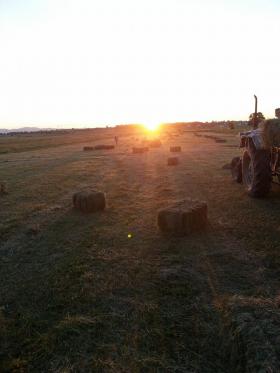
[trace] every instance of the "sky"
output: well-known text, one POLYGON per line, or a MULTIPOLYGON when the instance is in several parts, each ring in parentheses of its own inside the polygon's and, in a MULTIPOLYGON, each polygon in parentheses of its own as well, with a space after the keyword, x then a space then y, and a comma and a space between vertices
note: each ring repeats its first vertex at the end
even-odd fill
POLYGON ((26 125, 57 128, 113 125, 124 123, 142 123, 149 124, 180 121, 245 120, 254 109, 253 95, 257 93, 259 100, 259 109, 267 117, 273 117, 275 108, 280 106, 279 86, 278 82, 280 54, 279 42, 280 28, 280 0, 274 0, 75 0, 0 0, 0 128, 13 128, 26 125))

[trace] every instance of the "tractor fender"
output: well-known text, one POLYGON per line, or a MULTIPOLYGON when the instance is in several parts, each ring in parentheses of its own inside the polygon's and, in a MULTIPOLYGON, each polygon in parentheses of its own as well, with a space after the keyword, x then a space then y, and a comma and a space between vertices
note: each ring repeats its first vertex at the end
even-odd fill
POLYGON ((246 132, 240 133, 240 148, 249 147, 252 142, 256 150, 265 148, 263 140, 263 138, 261 130, 258 127, 258 129, 246 132))

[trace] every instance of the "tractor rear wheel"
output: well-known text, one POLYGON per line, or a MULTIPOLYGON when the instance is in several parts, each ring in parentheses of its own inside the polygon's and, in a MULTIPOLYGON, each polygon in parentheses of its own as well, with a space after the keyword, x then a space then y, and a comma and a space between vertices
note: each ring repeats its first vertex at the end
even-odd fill
POLYGON ((245 186, 248 192, 251 197, 260 198, 266 196, 269 192, 271 188, 272 175, 271 171, 270 162, 270 152, 266 150, 261 149, 257 150, 252 148, 244 151, 242 158, 242 179, 245 186))
POLYGON ((241 158, 239 157, 234 157, 231 162, 231 172, 233 180, 239 183, 243 182, 242 181, 242 167, 241 158))

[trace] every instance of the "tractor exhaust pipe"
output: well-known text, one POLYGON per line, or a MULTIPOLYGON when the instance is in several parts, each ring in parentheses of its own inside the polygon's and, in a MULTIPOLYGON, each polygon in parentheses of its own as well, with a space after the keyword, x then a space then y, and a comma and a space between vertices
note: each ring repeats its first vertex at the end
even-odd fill
POLYGON ((253 129, 257 129, 258 124, 257 121, 257 117, 258 103, 258 99, 256 95, 254 95, 255 101, 255 109, 253 123, 253 129))

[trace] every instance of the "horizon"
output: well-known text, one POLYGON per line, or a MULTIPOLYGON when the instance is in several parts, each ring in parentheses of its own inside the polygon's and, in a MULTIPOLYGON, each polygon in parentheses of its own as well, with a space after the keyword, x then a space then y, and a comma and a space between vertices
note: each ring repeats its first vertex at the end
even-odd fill
MULTIPOLYGON (((127 126, 137 126, 150 129, 145 123, 120 123, 113 125, 108 124, 100 125, 81 126, 72 127, 68 125, 59 125, 51 127, 41 127, 34 125, 22 125, 18 127, 10 127, 12 128, 4 127, 0 127, 0 131, 7 131, 11 132, 14 130, 16 131, 29 129, 39 131, 51 131, 56 130, 54 131, 65 130, 76 130, 99 129, 106 129, 106 128, 110 129, 118 127, 127 126)), ((160 123, 154 127, 158 128, 162 126, 176 125, 207 124, 214 124, 212 125, 231 122, 237 123, 248 122, 248 120, 224 120, 216 121, 193 121, 187 122, 183 121, 173 122, 160 123)), ((151 127, 150 130, 153 131, 153 127, 151 127)))
POLYGON ((215 0, 210 3, 204 0, 185 2, 181 0, 125 1, 114 2, 110 0, 98 1, 81 0, 78 5, 75 1, 57 0, 25 0, 0 1, 0 39, 2 54, 0 62, 0 128, 12 129, 29 126, 58 128, 67 126, 73 128, 114 126, 123 123, 136 123, 151 124, 200 121, 205 122, 229 120, 247 120, 254 107, 253 94, 259 97, 259 110, 267 117, 274 117, 274 109, 280 105, 276 82, 280 54, 277 45, 280 28, 278 20, 280 5, 276 0, 243 1, 215 0))

